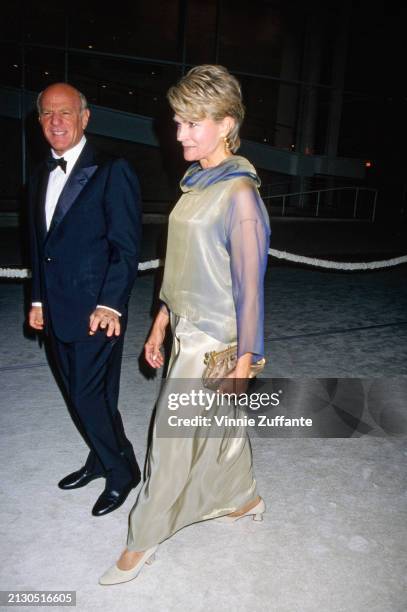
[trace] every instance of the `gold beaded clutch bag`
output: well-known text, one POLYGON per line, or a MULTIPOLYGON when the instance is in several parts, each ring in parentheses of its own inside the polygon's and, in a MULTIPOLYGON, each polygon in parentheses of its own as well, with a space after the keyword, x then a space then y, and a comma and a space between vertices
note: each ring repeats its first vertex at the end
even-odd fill
MULTIPOLYGON (((237 345, 231 345, 221 351, 213 351, 205 353, 204 362, 205 367, 202 379, 204 387, 216 391, 218 390, 221 383, 235 368, 237 363, 237 345)), ((265 357, 250 365, 249 378, 253 378, 263 370, 266 362, 265 357)))

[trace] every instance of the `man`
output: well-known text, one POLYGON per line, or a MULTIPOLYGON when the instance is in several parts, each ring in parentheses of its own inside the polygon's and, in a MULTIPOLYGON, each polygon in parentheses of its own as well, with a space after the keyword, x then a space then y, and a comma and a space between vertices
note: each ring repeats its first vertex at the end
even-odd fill
POLYGON ((59 482, 59 487, 65 490, 79 488, 100 477, 106 478, 105 488, 93 507, 92 514, 96 516, 104 515, 118 508, 141 477, 132 446, 125 436, 121 416, 117 407, 124 332, 126 328, 128 302, 137 271, 141 236, 141 217, 139 187, 136 175, 124 159, 103 159, 86 140, 84 133, 90 115, 85 96, 68 84, 56 83, 44 90, 38 97, 39 120, 45 137, 51 148, 49 158, 34 175, 30 185, 31 236, 32 242, 32 306, 29 313, 29 325, 36 330, 44 330, 49 340, 56 365, 65 389, 72 418, 90 449, 85 465, 59 482))

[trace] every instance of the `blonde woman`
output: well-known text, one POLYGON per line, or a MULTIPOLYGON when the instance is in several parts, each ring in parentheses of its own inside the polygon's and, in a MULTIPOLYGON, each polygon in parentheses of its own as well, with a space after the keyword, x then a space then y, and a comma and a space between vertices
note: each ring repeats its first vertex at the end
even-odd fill
POLYGON ((240 144, 239 131, 244 115, 240 86, 235 78, 223 66, 203 65, 191 69, 167 94, 177 128, 177 139, 183 148, 184 159, 192 163, 181 181, 182 196, 170 215, 165 270, 160 295, 162 303, 145 346, 145 358, 152 368, 159 368, 165 363, 161 350, 168 324, 173 331, 173 343, 166 382, 158 400, 153 436, 147 460, 147 477, 130 515, 127 547, 116 564, 101 577, 99 583, 105 585, 128 581, 135 578, 145 563, 150 563, 159 544, 183 527, 204 520, 234 521, 249 515, 261 520, 265 507, 253 476, 251 447, 246 432, 225 432, 223 437, 205 437, 197 427, 196 436, 171 438, 157 436, 157 424, 160 414, 168 410, 168 386, 176 379, 200 379, 203 373, 205 352, 219 351, 237 342, 237 365, 231 377, 247 379, 251 364, 263 356, 263 287, 270 233, 267 212, 258 192, 260 182, 253 166, 244 157, 234 155, 240 144))

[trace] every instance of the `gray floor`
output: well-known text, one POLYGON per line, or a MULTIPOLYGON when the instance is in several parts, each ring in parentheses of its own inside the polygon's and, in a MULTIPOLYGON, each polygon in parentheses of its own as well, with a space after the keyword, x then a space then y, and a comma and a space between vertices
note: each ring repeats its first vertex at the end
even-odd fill
MULTIPOLYGON (((403 612, 407 609, 406 588, 407 529, 406 438, 402 436, 369 435, 347 438, 252 438, 255 472, 268 509, 262 524, 244 519, 230 526, 208 522, 189 526, 161 545, 156 563, 144 569, 136 581, 113 587, 100 587, 96 579, 117 557, 125 543, 128 513, 135 499, 136 491, 119 510, 103 518, 92 518, 90 511, 103 483, 99 480, 76 492, 63 492, 55 485, 61 477, 80 466, 85 455, 84 445, 74 429, 38 342, 23 335, 23 283, 6 282, 0 285, 0 301, 3 338, 0 364, 1 424, 1 545, 3 552, 0 585, 2 590, 76 590, 78 610, 198 611, 202 610, 296 612, 403 612)), ((406 267, 378 273, 343 274, 271 265, 266 279, 266 350, 269 360, 265 375, 276 377, 363 377, 366 385, 375 380, 399 380, 407 374, 407 308, 406 267)), ((139 370, 139 356, 150 322, 154 277, 150 272, 140 277, 133 293, 123 366, 120 406, 127 431, 141 463, 145 455, 147 430, 160 379, 146 379, 139 370)))

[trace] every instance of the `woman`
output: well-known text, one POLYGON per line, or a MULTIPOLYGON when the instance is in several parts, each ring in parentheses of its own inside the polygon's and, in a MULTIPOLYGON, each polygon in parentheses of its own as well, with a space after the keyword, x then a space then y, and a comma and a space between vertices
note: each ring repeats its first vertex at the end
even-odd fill
POLYGON ((245 430, 224 431, 222 436, 208 437, 197 427, 194 436, 173 438, 157 436, 157 423, 168 408, 168 392, 178 379, 202 379, 205 352, 219 351, 237 342, 237 366, 230 376, 237 379, 247 379, 251 364, 263 356, 263 282, 267 259, 269 232, 268 216, 257 189, 260 182, 253 167, 245 158, 233 155, 240 145, 239 129, 244 116, 240 87, 236 79, 222 66, 204 65, 193 68, 167 93, 177 127, 177 139, 182 145, 185 160, 193 162, 180 183, 183 194, 170 216, 165 270, 160 295, 162 303, 145 346, 145 358, 152 368, 162 367, 164 360, 161 350, 167 327, 170 322, 174 338, 166 381, 158 402, 152 442, 147 459, 147 478, 130 515, 127 547, 116 564, 101 577, 100 584, 124 582, 135 578, 145 563, 151 562, 158 544, 186 525, 209 519, 233 521, 249 514, 260 520, 265 509, 253 476, 250 443, 245 430))

